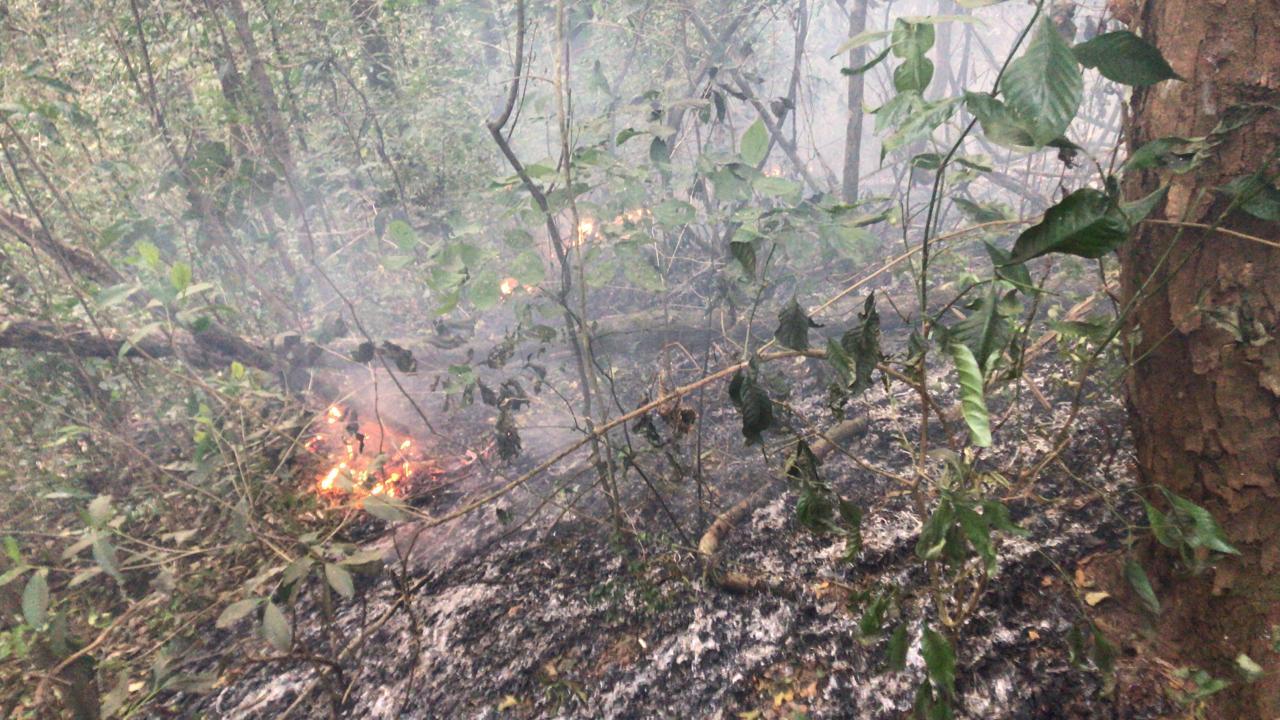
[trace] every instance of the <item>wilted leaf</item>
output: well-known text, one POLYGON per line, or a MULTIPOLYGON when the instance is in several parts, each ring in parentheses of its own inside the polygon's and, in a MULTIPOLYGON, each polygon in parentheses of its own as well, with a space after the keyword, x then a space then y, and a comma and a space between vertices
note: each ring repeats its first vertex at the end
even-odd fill
POLYGON ((793 297, 787 305, 778 314, 778 326, 775 332, 775 337, 781 346, 796 350, 805 350, 809 348, 808 333, 810 328, 822 327, 813 321, 798 304, 797 300, 793 297))

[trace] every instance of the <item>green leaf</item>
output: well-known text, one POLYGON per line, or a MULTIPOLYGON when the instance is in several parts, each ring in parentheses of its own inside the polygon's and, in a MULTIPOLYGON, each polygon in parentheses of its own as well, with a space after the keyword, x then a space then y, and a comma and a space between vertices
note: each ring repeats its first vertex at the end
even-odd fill
POLYGON ((864 31, 850 38, 839 46, 830 57, 834 58, 856 48, 861 47, 891 35, 890 31, 864 31))
POLYGON ((92 554, 97 564, 118 583, 123 585, 125 580, 119 569, 116 550, 112 544, 103 536, 98 536, 92 544, 92 554))
POLYGON ((1246 682, 1254 682, 1258 680, 1265 674, 1263 668, 1255 661, 1246 654, 1242 653, 1236 657, 1235 662, 1237 668, 1246 682))
POLYGON ((215 621, 215 626, 219 629, 227 629, 234 625, 256 608, 262 602, 262 598, 248 598, 233 603, 225 608, 215 621))
POLYGON ((935 29, 932 23, 912 22, 900 17, 895 22, 892 32, 891 45, 894 56, 903 59, 923 56, 927 51, 933 47, 935 40, 935 29))
POLYGON ((1037 143, 1028 122, 1019 117, 1004 103, 987 93, 965 92, 965 104, 978 120, 987 139, 999 145, 1014 148, 1035 147, 1037 143))
POLYGON ((990 447, 992 440, 989 415, 985 402, 983 382, 983 375, 971 350, 964 343, 953 342, 948 345, 948 350, 956 367, 960 386, 959 391, 963 415, 970 430, 971 441, 976 447, 990 447))
POLYGON ((1098 258, 1110 252, 1127 240, 1130 230, 1125 215, 1106 194, 1091 188, 1083 188, 1072 193, 1047 211, 1041 222, 1023 232, 1016 241, 1010 263, 1021 263, 1051 252, 1060 252, 1088 258, 1098 258))
POLYGON ((268 600, 262 616, 262 628, 264 637, 271 646, 280 653, 288 653, 292 646, 292 630, 285 616, 279 607, 272 601, 268 600))
POLYGON ((467 283, 467 293, 468 297, 477 310, 483 311, 496 307, 501 300, 500 280, 494 270, 484 269, 467 283))
POLYGON ((1154 614, 1158 615, 1162 610, 1149 579, 1142 566, 1135 559, 1129 559, 1126 563, 1124 570, 1124 575, 1147 609, 1154 614))
POLYGON ((953 697, 955 693, 956 656, 950 642, 940 634, 927 626, 923 631, 921 653, 924 659, 927 672, 930 679, 934 686, 947 698, 953 697))
POLYGON ((1014 291, 1002 299, 1000 286, 992 282, 987 293, 970 305, 968 315, 950 328, 951 340, 963 343, 973 354, 984 377, 1008 345, 1014 335, 1013 320, 1017 313, 1017 302, 1011 302, 1014 291))
POLYGON ((747 165, 758 166, 765 160, 768 150, 768 132, 762 119, 758 118, 744 133, 740 142, 740 154, 747 165))
POLYGON ((757 271, 757 260, 754 243, 747 241, 742 241, 734 240, 730 242, 730 253, 739 263, 747 276, 754 279, 757 271))
POLYGON ((404 505, 398 501, 387 498, 381 495, 370 495, 362 500, 362 506, 365 511, 377 518, 389 522, 399 522, 407 519, 407 514, 403 511, 404 505))
POLYGON ((1170 66, 1156 47, 1129 31, 1116 31, 1103 34, 1076 46, 1072 51, 1080 64, 1088 68, 1095 68, 1105 77, 1115 82, 1133 86, 1148 86, 1165 80, 1181 78, 1170 66))
POLYGON ((886 659, 885 670, 900 671, 905 670, 908 645, 907 623, 900 623, 894 630, 890 637, 886 647, 886 659))
POLYGON ((622 262, 624 274, 629 281, 636 286, 647 291, 657 293, 662 292, 665 288, 665 284, 661 274, 653 266, 647 257, 648 253, 644 252, 635 243, 621 243, 615 247, 615 253, 622 262))
POLYGON ((511 274, 520 284, 530 286, 537 286, 545 280, 545 269, 542 258, 535 252, 526 250, 518 255, 513 261, 509 269, 511 274))
POLYGON ((810 328, 822 327, 813 321, 798 304, 794 296, 789 302, 778 314, 778 326, 775 332, 775 337, 781 346, 795 350, 805 350, 809 348, 808 333, 810 328))
POLYGON ((1001 86, 1001 92, 1012 111, 1028 123, 1031 136, 1037 146, 1045 145, 1063 135, 1076 113, 1083 96, 1083 81, 1079 64, 1061 36, 1047 17, 1040 21, 1035 35, 1022 56, 1010 63, 1001 86))
POLYGON ((1186 540, 1192 548, 1204 547, 1220 553, 1238 555, 1239 551, 1228 542, 1222 529, 1208 510, 1186 498, 1161 488, 1180 520, 1190 521, 1190 535, 1186 540))
POLYGON ((170 283, 175 292, 180 293, 187 289, 190 285, 192 280, 192 269, 187 263, 181 262, 175 262, 170 269, 170 283))
POLYGON ((991 540, 990 533, 991 527, 986 517, 963 505, 958 505, 956 509, 956 518, 963 533, 978 554, 984 561, 988 574, 994 574, 997 569, 997 558, 994 545, 991 540))
POLYGON ((351 575, 345 568, 333 563, 326 563, 324 566, 324 574, 329 585, 341 596, 349 600, 353 598, 355 592, 354 583, 351 575))
POLYGON ((1236 178, 1221 188, 1222 192, 1233 198, 1241 210, 1259 219, 1270 222, 1280 222, 1280 191, 1259 172, 1252 175, 1236 178))
POLYGON ((656 222, 667 227, 675 227, 692 222, 696 217, 696 209, 690 204, 680 200, 671 199, 663 202, 653 208, 653 217, 656 222))
POLYGON ((115 513, 112 504, 112 497, 109 495, 100 495, 88 504, 88 514, 90 523, 95 527, 101 528, 110 520, 115 513))
POLYGON ((396 219, 387 224, 385 234, 401 251, 408 252, 414 249, 418 244, 418 237, 416 232, 410 224, 402 219, 396 219))
POLYGON ((893 597, 891 592, 882 590, 868 603, 859 621, 858 630, 861 639, 873 639, 880 636, 886 614, 890 607, 893 597))
POLYGON ((21 604, 23 616, 27 624, 36 628, 42 627, 48 619, 49 591, 44 571, 36 571, 29 578, 22 595, 21 604))
POLYGON ((1035 286, 1028 269, 1021 263, 1015 264, 1011 262, 1011 254, 984 240, 984 245, 993 264, 995 273, 997 277, 1014 285, 1025 293, 1036 293, 1040 290, 1035 286))
POLYGON ((917 556, 924 560, 931 560, 940 557, 946 546, 948 533, 954 520, 955 511, 952 501, 944 496, 923 526, 915 548, 917 556))
POLYGON ((1141 199, 1126 203, 1122 203, 1121 207, 1130 225, 1135 225, 1148 217, 1151 213, 1167 196, 1169 189, 1169 185, 1165 185, 1141 199))
POLYGON ((893 76, 894 87, 899 92, 923 92, 929 85, 934 74, 934 64, 925 56, 915 56, 909 58, 895 69, 893 76))

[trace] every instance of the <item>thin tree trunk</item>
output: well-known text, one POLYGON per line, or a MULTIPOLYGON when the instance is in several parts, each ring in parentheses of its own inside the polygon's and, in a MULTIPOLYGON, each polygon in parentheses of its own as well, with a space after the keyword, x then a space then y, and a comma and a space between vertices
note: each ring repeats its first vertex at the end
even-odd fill
MULTIPOLYGON (((1280 657, 1275 644, 1280 617, 1280 356, 1280 252, 1265 246, 1198 230, 1146 226, 1122 251, 1122 284, 1127 301, 1146 288, 1129 330, 1135 364, 1127 386, 1141 477, 1202 505, 1215 515, 1240 555, 1213 558, 1213 569, 1194 577, 1182 572, 1175 560, 1155 547, 1155 579, 1165 607, 1156 630, 1178 644, 1185 663, 1202 667, 1216 677, 1239 680, 1235 658, 1243 652, 1268 671, 1255 683, 1236 682, 1212 698, 1216 718, 1280 718, 1280 657)), ((1229 3, 1168 0, 1135 4, 1129 9, 1140 34, 1157 45, 1186 83, 1170 82, 1135 91, 1130 141, 1135 148, 1160 136, 1202 137, 1248 103, 1280 104, 1280 4, 1272 0, 1239 0, 1229 3)), ((1229 198, 1214 188, 1273 164, 1280 144, 1280 112, 1271 110, 1233 133, 1196 172, 1180 176, 1162 168, 1130 180, 1129 197, 1136 197, 1170 183, 1167 204, 1153 216, 1167 221, 1215 223, 1229 206, 1229 198)), ((1280 228, 1236 210, 1226 216, 1222 227, 1280 241, 1280 228)), ((1167 510, 1158 492, 1148 499, 1167 510)))
MULTIPOLYGON (((849 115, 847 119, 845 149, 842 184, 842 200, 846 203, 855 203, 859 195, 860 161, 863 120, 863 105, 864 73, 860 73, 848 76, 847 105, 849 115)), ((867 6, 868 0, 850 0, 849 13, 849 37, 853 37, 863 32, 866 28, 867 6)), ((849 50, 849 68, 857 69, 863 65, 865 55, 863 46, 849 50)))

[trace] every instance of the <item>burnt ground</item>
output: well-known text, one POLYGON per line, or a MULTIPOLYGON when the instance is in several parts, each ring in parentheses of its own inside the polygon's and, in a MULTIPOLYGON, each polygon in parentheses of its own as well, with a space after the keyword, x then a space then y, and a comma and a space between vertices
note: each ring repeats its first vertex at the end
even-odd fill
MULTIPOLYGON (((908 716, 924 662, 912 648, 905 672, 883 674, 884 638, 858 638, 859 609, 849 602, 849 589, 897 589, 896 614, 909 621, 915 639, 929 613, 923 567, 913 554, 920 523, 898 487, 833 454, 822 473, 847 498, 865 508, 864 551, 853 564, 842 562, 843 541, 809 534, 791 519, 795 497, 781 481, 728 538, 723 551, 725 566, 784 576, 802 588, 794 597, 729 593, 701 581, 692 549, 711 515, 699 512, 693 480, 660 461, 650 468, 651 490, 632 473, 627 501, 633 522, 647 531, 638 542, 623 543, 601 528, 607 513, 598 497, 574 500, 585 473, 560 470, 457 522, 427 530, 411 524, 391 530, 373 545, 406 571, 401 584, 383 578, 366 591, 363 602, 339 610, 336 623, 347 640, 375 626, 357 652, 343 658, 344 685, 319 676, 313 663, 223 668, 223 682, 211 695, 170 706, 216 717, 266 718, 319 716, 437 718, 743 717, 892 718, 908 716), (410 606, 379 625, 372 621, 392 607, 408 586, 410 606)), ((958 638, 960 718, 1156 718, 1171 711, 1141 672, 1123 670, 1114 690, 1098 671, 1071 665, 1066 636, 1082 616, 1071 572, 1082 559, 1122 547, 1127 524, 1138 517, 1122 409, 1113 399, 1089 402, 1069 451, 1035 485, 1036 496, 1009 500, 1014 519, 1031 533, 1025 538, 1002 535, 999 570, 958 638)), ((767 466, 758 450, 743 451, 736 412, 720 400, 718 387, 707 396, 702 443, 708 507, 725 509, 773 474, 783 455, 776 446, 767 466)), ((546 418, 568 414, 544 393, 523 416, 528 456, 514 467, 487 466, 417 500, 437 514, 531 466, 572 433, 546 418)), ((853 454, 889 470, 904 471, 912 462, 897 440, 911 397, 877 389, 852 411, 869 413, 870 430, 847 445, 853 454)), ((1048 446, 1049 431, 1066 418, 1067 399, 1055 402, 1052 413, 1033 412, 1026 397, 1002 432, 1025 440, 984 461, 984 468, 1014 467, 1048 446)), ((794 408, 819 417, 822 380, 812 366, 787 370, 801 377, 794 408)), ((691 433, 666 448, 690 470, 696 441, 691 433)), ((1044 389, 1061 382, 1068 369, 1049 364, 1032 374, 1044 389)), ((299 630, 313 646, 323 645, 315 630, 299 630)))

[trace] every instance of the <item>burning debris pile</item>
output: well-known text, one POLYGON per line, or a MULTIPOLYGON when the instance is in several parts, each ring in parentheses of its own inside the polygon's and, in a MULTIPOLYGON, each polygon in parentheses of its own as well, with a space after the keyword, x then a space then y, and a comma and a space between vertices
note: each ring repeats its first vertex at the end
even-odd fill
POLYGON ((379 419, 362 420, 357 410, 336 405, 328 407, 315 433, 306 442, 306 448, 328 465, 314 479, 314 490, 322 496, 334 500, 358 500, 371 495, 403 497, 409 494, 418 479, 442 474, 442 470, 412 438, 398 431, 379 419))

